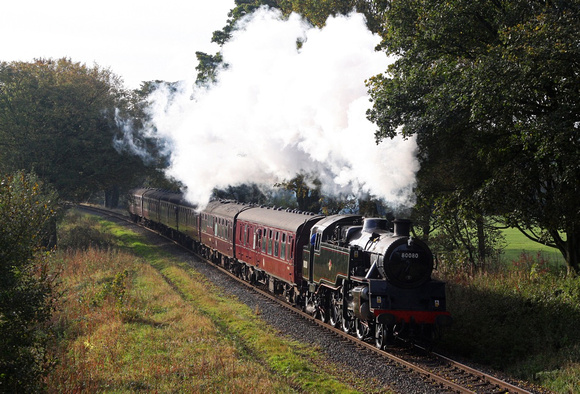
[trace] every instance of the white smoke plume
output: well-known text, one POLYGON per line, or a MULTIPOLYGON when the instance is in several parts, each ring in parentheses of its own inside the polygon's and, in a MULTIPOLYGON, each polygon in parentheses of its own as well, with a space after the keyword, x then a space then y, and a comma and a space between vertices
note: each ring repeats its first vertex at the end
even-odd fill
POLYGON ((243 183, 270 184, 290 179, 300 172, 317 175, 323 184, 326 193, 369 193, 397 206, 411 206, 414 200, 412 192, 418 167, 415 139, 386 140, 376 146, 374 135, 376 127, 367 120, 365 113, 370 104, 364 81, 371 76, 384 72, 389 62, 385 54, 374 50, 380 39, 368 31, 360 14, 354 14, 348 17, 331 17, 323 29, 313 28, 294 14, 284 21, 279 12, 263 8, 243 20, 231 39, 223 47, 223 59, 230 66, 219 73, 217 84, 206 90, 193 89, 193 81, 185 82, 180 92, 169 100, 170 95, 162 90, 157 91, 151 111, 157 131, 171 146, 171 166, 168 173, 188 186, 187 199, 202 206, 206 204, 214 187, 220 188, 243 183), (302 48, 297 48, 297 39, 303 42, 302 48))

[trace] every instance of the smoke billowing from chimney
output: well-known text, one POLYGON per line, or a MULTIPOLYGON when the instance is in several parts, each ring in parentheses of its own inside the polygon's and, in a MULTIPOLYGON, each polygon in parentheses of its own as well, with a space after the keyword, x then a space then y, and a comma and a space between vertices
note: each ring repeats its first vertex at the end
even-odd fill
POLYGON ((408 206, 414 202, 412 191, 418 166, 415 140, 389 139, 376 146, 374 135, 376 127, 367 120, 365 112, 371 106, 364 80, 385 71, 389 62, 384 53, 373 51, 380 39, 368 31, 360 14, 331 18, 323 29, 313 28, 294 14, 284 21, 277 11, 262 9, 242 20, 239 29, 223 47, 223 57, 229 68, 220 71, 217 84, 208 89, 192 88, 194 82, 183 83, 182 90, 172 97, 161 89, 156 92, 151 110, 157 131, 171 146, 171 167, 168 173, 188 186, 187 198, 201 205, 207 203, 213 189, 249 182, 269 185, 292 178, 299 172, 318 175, 327 193, 370 193, 384 199, 393 205, 408 206), (297 48, 297 39, 303 42, 302 48, 297 48))

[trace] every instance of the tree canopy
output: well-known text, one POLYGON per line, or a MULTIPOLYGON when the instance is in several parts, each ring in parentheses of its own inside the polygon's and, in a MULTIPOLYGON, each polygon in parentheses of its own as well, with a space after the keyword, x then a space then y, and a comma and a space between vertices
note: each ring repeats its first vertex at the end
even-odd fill
POLYGON ((517 227, 532 239, 557 247, 571 267, 580 273, 580 203, 577 198, 580 181, 580 137, 578 133, 580 124, 580 2, 576 0, 564 1, 496 1, 492 0, 435 2, 424 0, 391 1, 386 9, 382 48, 389 54, 397 55, 398 59, 385 74, 373 77, 368 85, 374 102, 368 118, 378 125, 377 140, 398 134, 419 136, 424 163, 436 164, 442 171, 450 163, 449 169, 461 169, 449 173, 454 185, 452 190, 471 211, 489 215, 503 215, 508 224, 517 227))
POLYGON ((19 62, 0 62, 0 171, 7 172, 19 170, 35 171, 39 177, 54 185, 61 197, 75 201, 86 198, 95 192, 110 189, 134 174, 141 161, 130 155, 116 150, 112 142, 121 132, 119 114, 128 109, 128 97, 122 86, 120 79, 109 70, 97 66, 91 67, 64 58, 56 60, 37 60, 31 63, 19 62))

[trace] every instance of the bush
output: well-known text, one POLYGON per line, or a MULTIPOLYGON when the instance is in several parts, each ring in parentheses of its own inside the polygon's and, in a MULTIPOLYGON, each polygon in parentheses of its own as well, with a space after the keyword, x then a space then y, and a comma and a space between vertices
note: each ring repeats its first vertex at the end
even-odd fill
POLYGON ((82 215, 78 211, 70 210, 67 213, 66 227, 59 227, 59 235, 58 248, 61 250, 71 249, 76 250, 86 250, 90 248, 106 249, 114 245, 114 239, 113 235, 105 231, 101 231, 98 225, 98 220, 93 216, 82 215))
POLYGON ((55 295, 54 276, 50 275, 48 253, 42 251, 41 244, 47 239, 45 230, 56 215, 56 193, 42 187, 35 175, 19 172, 13 175, 0 178, 0 266, 0 339, 0 391, 5 392, 38 391, 42 386, 42 377, 49 363, 46 354, 46 347, 48 336, 47 324, 53 312, 55 295))

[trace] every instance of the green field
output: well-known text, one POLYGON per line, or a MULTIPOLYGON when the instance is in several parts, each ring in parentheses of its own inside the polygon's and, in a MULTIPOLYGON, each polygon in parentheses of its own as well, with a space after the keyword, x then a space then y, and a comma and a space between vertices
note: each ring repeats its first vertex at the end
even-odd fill
POLYGON ((545 260, 554 263, 565 264, 563 256, 557 249, 546 246, 530 240, 526 237, 517 229, 507 229, 502 232, 504 233, 506 244, 502 258, 506 262, 510 262, 519 260, 522 253, 526 253, 536 257, 539 252, 545 260))

